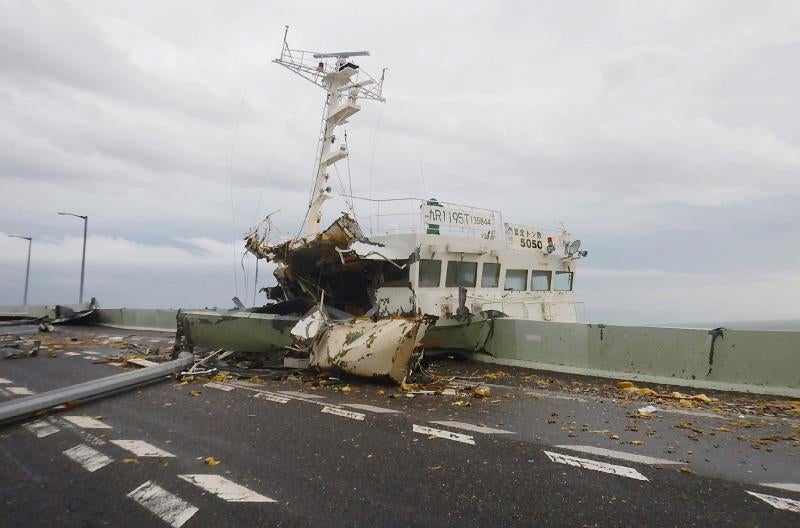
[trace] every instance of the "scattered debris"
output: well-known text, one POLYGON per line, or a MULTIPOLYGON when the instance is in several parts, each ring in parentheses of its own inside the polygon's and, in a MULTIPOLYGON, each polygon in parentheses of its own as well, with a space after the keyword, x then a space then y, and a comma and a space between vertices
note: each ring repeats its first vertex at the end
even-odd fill
POLYGON ((211 466, 215 466, 220 464, 221 462, 213 457, 214 456, 208 456, 210 457, 205 457, 203 460, 206 465, 211 466))
POLYGON ((647 405, 649 406, 642 407, 637 410, 639 414, 652 414, 658 411, 659 409, 655 406, 651 405, 647 405))

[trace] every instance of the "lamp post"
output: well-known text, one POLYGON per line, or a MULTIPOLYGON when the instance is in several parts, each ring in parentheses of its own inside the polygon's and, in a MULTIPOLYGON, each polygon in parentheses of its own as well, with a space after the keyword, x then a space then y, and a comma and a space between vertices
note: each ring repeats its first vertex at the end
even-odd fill
POLYGON ((10 234, 9 237, 15 238, 26 239, 29 243, 27 259, 26 274, 24 292, 23 305, 27 305, 28 291, 29 281, 30 263, 31 253, 32 237, 28 237, 17 235, 10 234))
POLYGON ((81 271, 80 285, 79 304, 82 304, 84 287, 85 260, 86 252, 86 240, 87 236, 88 216, 75 214, 66 212, 59 212, 58 215, 65 215, 72 216, 83 219, 84 223, 83 244, 81 271))

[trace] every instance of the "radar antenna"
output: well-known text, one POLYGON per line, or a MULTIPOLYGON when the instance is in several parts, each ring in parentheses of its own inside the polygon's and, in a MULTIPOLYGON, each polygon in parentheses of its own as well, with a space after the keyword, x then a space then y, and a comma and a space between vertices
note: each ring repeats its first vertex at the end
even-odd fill
POLYGON ((348 156, 347 145, 342 141, 338 142, 334 132, 337 126, 347 123, 347 119, 362 109, 357 103, 359 99, 364 99, 384 102, 382 91, 386 68, 382 70, 380 81, 361 70, 351 59, 357 57, 369 56, 369 51, 358 51, 325 53, 300 50, 290 48, 287 41, 288 26, 286 26, 280 57, 273 61, 327 91, 327 96, 325 109, 323 114, 315 182, 309 202, 309 207, 303 228, 303 238, 310 238, 319 233, 322 205, 330 196, 330 188, 327 184, 329 167, 348 156))

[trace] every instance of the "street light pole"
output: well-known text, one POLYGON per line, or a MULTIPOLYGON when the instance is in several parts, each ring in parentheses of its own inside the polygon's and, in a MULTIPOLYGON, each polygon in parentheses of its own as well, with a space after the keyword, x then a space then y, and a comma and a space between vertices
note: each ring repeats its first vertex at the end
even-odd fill
POLYGON ((30 266, 31 253, 32 237, 28 237, 16 235, 9 235, 9 237, 18 238, 28 240, 29 244, 28 250, 26 271, 26 275, 24 291, 23 305, 26 306, 27 305, 28 293, 29 280, 30 266))
POLYGON ((80 283, 79 304, 82 304, 83 299, 85 268, 86 246, 87 233, 88 225, 88 216, 64 212, 59 212, 58 215, 65 215, 72 216, 83 219, 84 223, 83 244, 82 258, 81 271, 80 283))

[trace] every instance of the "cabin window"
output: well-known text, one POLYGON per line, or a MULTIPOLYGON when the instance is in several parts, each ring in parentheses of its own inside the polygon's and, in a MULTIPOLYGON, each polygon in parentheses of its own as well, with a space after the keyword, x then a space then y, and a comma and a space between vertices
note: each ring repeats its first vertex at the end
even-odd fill
POLYGON ((500 267, 500 263, 491 263, 487 262, 482 264, 481 287, 484 288, 497 288, 499 285, 500 267))
POLYGON ((441 275, 441 266, 442 260, 424 259, 419 260, 419 287, 439 287, 441 275))
POLYGON ((555 277, 555 291, 572 291, 573 285, 573 273, 569 272, 557 271, 555 277))
POLYGON ((550 271, 535 270, 532 272, 531 283, 531 291, 549 291, 551 288, 551 282, 552 272, 550 271))
POLYGON ((446 283, 446 287, 475 287, 477 278, 477 262, 451 261, 447 263, 446 283))
POLYGON ((381 287, 409 287, 409 268, 406 260, 397 260, 384 263, 381 287))
POLYGON ((506 272, 504 290, 519 291, 525 291, 527 283, 528 271, 524 269, 508 269, 506 272))

